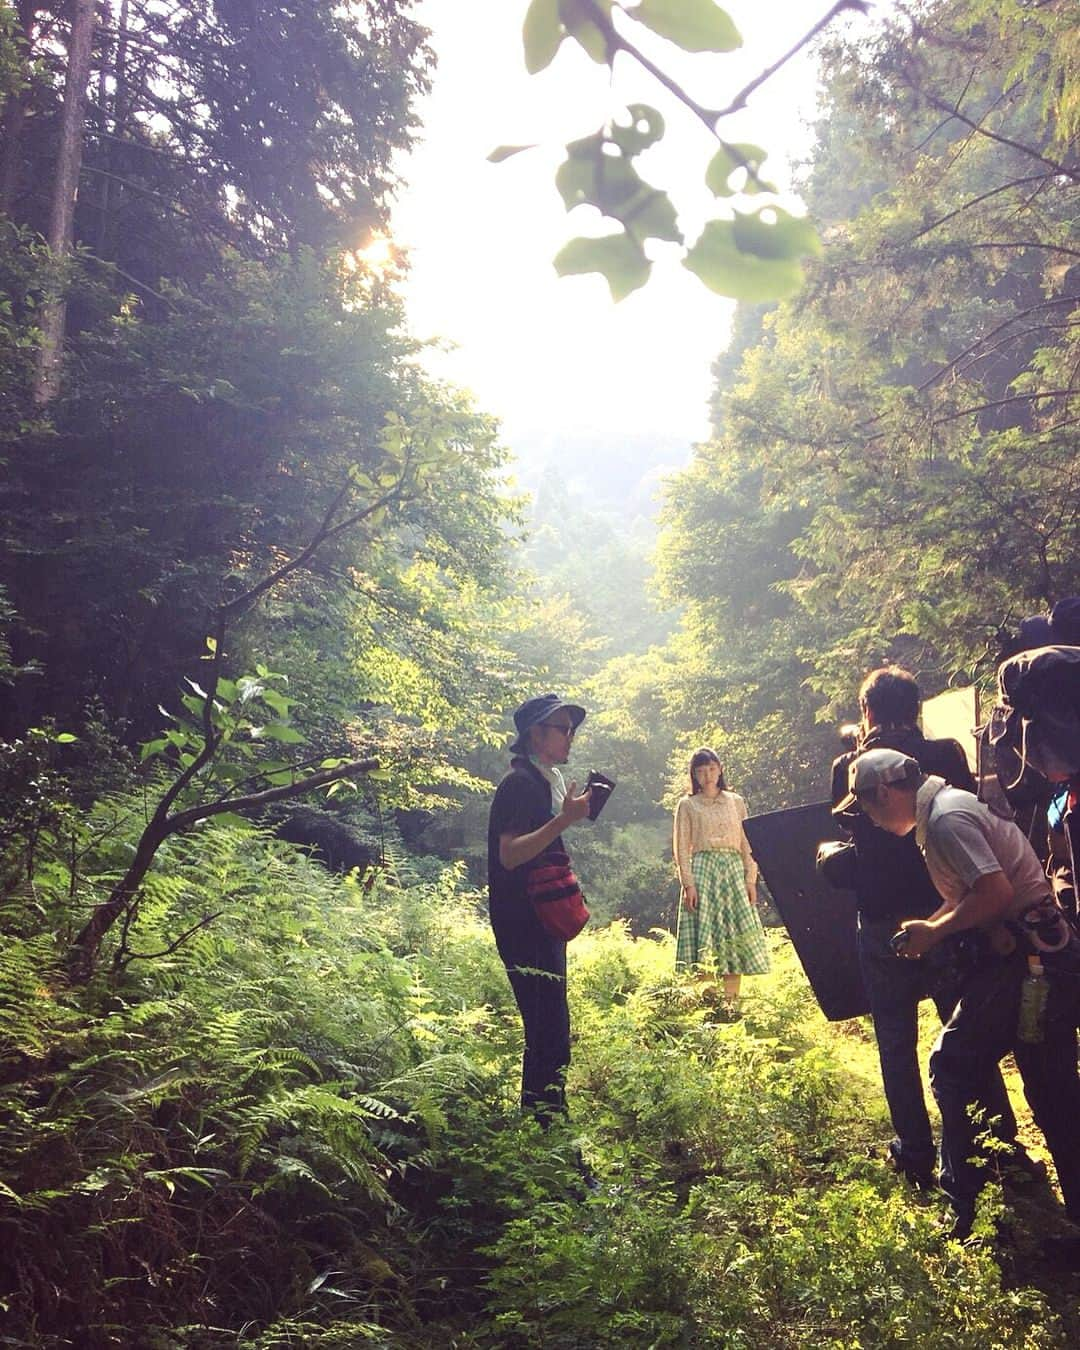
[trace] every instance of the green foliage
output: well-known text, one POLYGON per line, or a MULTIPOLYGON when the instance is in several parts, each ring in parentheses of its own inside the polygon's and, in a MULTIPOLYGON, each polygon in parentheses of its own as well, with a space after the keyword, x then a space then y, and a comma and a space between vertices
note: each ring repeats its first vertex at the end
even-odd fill
MULTIPOLYGON (((742 40, 730 16, 712 0, 643 0, 628 6, 613 0, 531 0, 524 20, 523 41, 526 67, 532 75, 549 67, 565 41, 575 41, 594 62, 613 68, 617 56, 635 60, 713 131, 720 146, 703 172, 707 184, 717 197, 776 191, 759 176, 765 152, 756 146, 725 142, 718 129, 724 118, 742 106, 752 90, 776 69, 775 65, 721 110, 702 107, 633 43, 633 25, 640 25, 664 42, 686 53, 728 53, 740 47, 742 40), (745 174, 740 187, 731 185, 738 170, 745 174)), ((556 174, 556 184, 568 211, 588 205, 622 226, 616 234, 574 238, 558 252, 554 265, 561 276, 597 272, 607 280, 614 301, 620 300, 649 281, 653 261, 645 247, 650 239, 685 246, 675 207, 667 193, 643 181, 632 160, 664 137, 664 118, 654 107, 634 102, 624 117, 567 146, 567 158, 556 174)), ((802 283, 801 259, 815 255, 819 247, 814 227, 774 206, 767 210, 709 222, 697 241, 683 250, 683 264, 715 292, 741 299, 770 299, 792 294, 802 283)), ((498 163, 531 146, 502 146, 488 158, 498 163)), ((850 8, 864 8, 855 0, 850 8)))
POLYGON ((753 215, 735 212, 732 221, 710 221, 699 239, 686 256, 685 265, 716 292, 742 300, 753 301, 776 298, 794 293, 802 284, 803 276, 799 259, 821 252, 817 236, 809 222, 791 216, 780 208, 772 207, 753 215))
MULTIPOLYGON (((948 1244, 936 1203, 918 1203, 863 1153, 867 1135, 884 1136, 887 1127, 852 1087, 851 1066, 861 1055, 872 1075, 873 1044, 855 1028, 835 1038, 818 1017, 788 948, 776 945, 774 974, 750 985, 743 1022, 714 1022, 703 986, 675 979, 671 938, 634 940, 620 926, 588 932, 573 945, 570 986, 576 1042, 570 1085, 576 1119, 543 1135, 515 1118, 521 1026, 482 911, 460 868, 400 856, 381 878, 335 878, 249 827, 218 823, 168 841, 127 938, 128 960, 79 996, 52 974, 58 922, 71 887, 40 860, 41 912, 5 909, 3 921, 22 930, 0 948, 4 1043, 0 1067, 0 1234, 9 1257, 0 1276, 6 1335, 43 1350, 74 1336, 91 1346, 135 1330, 147 1345, 347 1345, 505 1347, 640 1344, 718 1346, 815 1345, 1064 1346, 1066 1325, 1035 1292, 1003 1288, 988 1246, 948 1244), (581 1148, 601 1180, 596 1193, 582 1192, 576 1159, 581 1148), (172 947, 211 906, 221 917, 172 947)), ((137 827, 116 798, 91 813, 95 846, 86 871, 110 871, 137 827)))
MULTIPOLYGON (((382 217, 392 177, 391 157, 412 142, 412 102, 427 88, 432 56, 425 44, 426 32, 397 0, 344 8, 307 1, 261 6, 167 3, 150 7, 110 4, 103 8, 92 55, 91 86, 98 91, 89 112, 75 239, 144 285, 155 287, 159 276, 194 278, 209 252, 231 243, 252 257, 273 249, 356 244, 382 217)), ((0 92, 15 82, 19 116, 5 123, 2 151, 13 218, 42 231, 48 195, 40 186, 51 181, 53 142, 67 64, 55 31, 67 18, 63 5, 38 4, 24 34, 16 23, 0 29, 0 92)))
MULTIPOLYGON (((303 252, 265 264, 233 259, 194 289, 175 289, 167 315, 157 317, 138 306, 107 316, 77 343, 77 363, 49 437, 23 435, 13 448, 4 490, 6 566, 22 649, 39 657, 45 673, 26 693, 58 717, 72 715, 92 689, 144 739, 157 731, 151 714, 183 677, 194 678, 211 610, 308 544, 340 490, 350 483, 359 508, 390 492, 388 505, 324 547, 314 564, 319 580, 296 577, 273 602, 266 621, 276 629, 290 612, 296 649, 320 651, 315 687, 325 686, 329 653, 345 663, 372 644, 403 658, 406 650, 428 646, 428 679, 436 685, 461 672, 461 652, 491 645, 467 620, 501 593, 501 530, 514 516, 499 483, 503 454, 490 421, 473 412, 461 395, 425 384, 409 363, 414 347, 399 331, 400 309, 363 273, 343 271, 340 260, 303 252), (324 612, 328 571, 345 597, 324 612)), ((226 653, 233 679, 260 663, 279 670, 280 650, 263 640, 257 623, 243 649, 226 653)), ((357 707, 356 684, 337 688, 339 704, 357 707)))
MULTIPOLYGON (((871 43, 834 43, 825 54, 826 107, 803 189, 826 241, 806 292, 767 311, 745 309, 731 351, 718 363, 714 436, 672 486, 657 563, 665 599, 686 606, 681 669, 665 697, 702 711, 699 728, 717 727, 724 753, 736 757, 755 801, 790 802, 824 797, 826 765, 839 746, 822 723, 853 714, 856 685, 866 670, 893 659, 915 671, 927 696, 953 683, 990 682, 998 630, 1080 588, 1075 410, 1077 360, 1074 134, 1062 120, 1061 73, 1073 26, 1062 7, 988 6, 965 2, 925 5, 916 24, 898 17, 871 43), (1033 56, 1036 33, 1047 60, 1033 56)), ((718 266, 733 257, 730 234, 750 227, 756 246, 769 251, 768 233, 740 214, 716 236, 718 266)), ((758 300, 751 270, 740 265, 732 279, 758 300)), ((779 222, 802 233, 804 221, 779 222)))

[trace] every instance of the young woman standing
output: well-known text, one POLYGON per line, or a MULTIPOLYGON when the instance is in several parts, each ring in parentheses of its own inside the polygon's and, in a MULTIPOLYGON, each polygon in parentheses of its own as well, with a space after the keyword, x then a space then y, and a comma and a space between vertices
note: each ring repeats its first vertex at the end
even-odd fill
POLYGON ((701 748, 691 757, 689 791, 677 804, 674 820, 674 853, 682 890, 676 934, 676 969, 713 969, 723 977, 725 1003, 733 1010, 738 999, 742 974, 764 974, 770 967, 763 927, 757 908, 757 868, 741 824, 748 814, 744 799, 726 788, 722 764, 713 749, 701 748))

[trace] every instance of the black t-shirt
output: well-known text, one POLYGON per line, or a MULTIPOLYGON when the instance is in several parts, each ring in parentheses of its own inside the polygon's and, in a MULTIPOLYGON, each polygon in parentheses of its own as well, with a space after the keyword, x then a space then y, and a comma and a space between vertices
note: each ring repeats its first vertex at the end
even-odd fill
MULTIPOLYGON (((859 912, 869 919, 922 918, 937 910, 942 900, 931 881, 913 831, 901 838, 875 826, 865 814, 856 810, 842 818, 856 845, 856 895, 859 912)), ((952 785, 974 793, 976 786, 961 745, 953 739, 928 739, 915 727, 873 728, 858 750, 837 757, 832 766, 832 799, 835 804, 848 794, 848 765, 860 754, 876 748, 892 748, 916 759, 924 773, 939 775, 952 785)))
MULTIPOLYGON (((514 869, 505 869, 499 861, 499 840, 504 833, 518 836, 530 833, 547 823, 553 815, 550 783, 528 759, 515 758, 508 773, 498 785, 491 807, 488 826, 488 880, 490 915, 493 925, 516 923, 532 924, 536 921, 526 895, 527 864, 514 869)), ((564 848, 560 837, 547 846, 551 850, 564 848)))

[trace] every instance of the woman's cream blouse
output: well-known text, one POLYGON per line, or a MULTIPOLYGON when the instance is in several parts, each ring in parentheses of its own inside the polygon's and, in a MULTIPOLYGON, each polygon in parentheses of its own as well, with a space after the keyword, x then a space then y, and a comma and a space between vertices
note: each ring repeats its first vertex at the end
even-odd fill
POLYGON ((715 798, 709 798, 700 793, 684 796, 678 803, 675 811, 673 848, 680 881, 683 886, 692 885, 691 855, 699 850, 736 849, 742 856, 745 879, 748 885, 756 883, 758 870, 741 823, 748 813, 745 801, 735 792, 721 791, 715 798))

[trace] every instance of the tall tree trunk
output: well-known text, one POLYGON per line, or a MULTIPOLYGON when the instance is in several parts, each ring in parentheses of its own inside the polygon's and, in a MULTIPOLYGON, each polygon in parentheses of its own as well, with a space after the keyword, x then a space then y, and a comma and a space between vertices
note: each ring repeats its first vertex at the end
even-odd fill
POLYGON ((10 215, 18 192, 21 161, 22 135, 31 94, 31 80, 29 69, 32 58, 33 29, 37 0, 20 0, 17 9, 19 24, 25 43, 25 59, 26 73, 22 87, 10 96, 5 104, 1 129, 2 147, 0 154, 0 213, 10 215))
MULTIPOLYGON (((60 142, 50 212, 48 244, 55 259, 60 260, 68 255, 72 240, 74 213, 81 167, 85 130, 84 119, 91 60, 92 41, 96 22, 96 0, 73 0, 73 18, 62 114, 60 142)), ((41 328, 43 334, 33 395, 35 403, 40 406, 49 402, 59 390, 62 349, 67 302, 56 298, 43 308, 41 328)))

